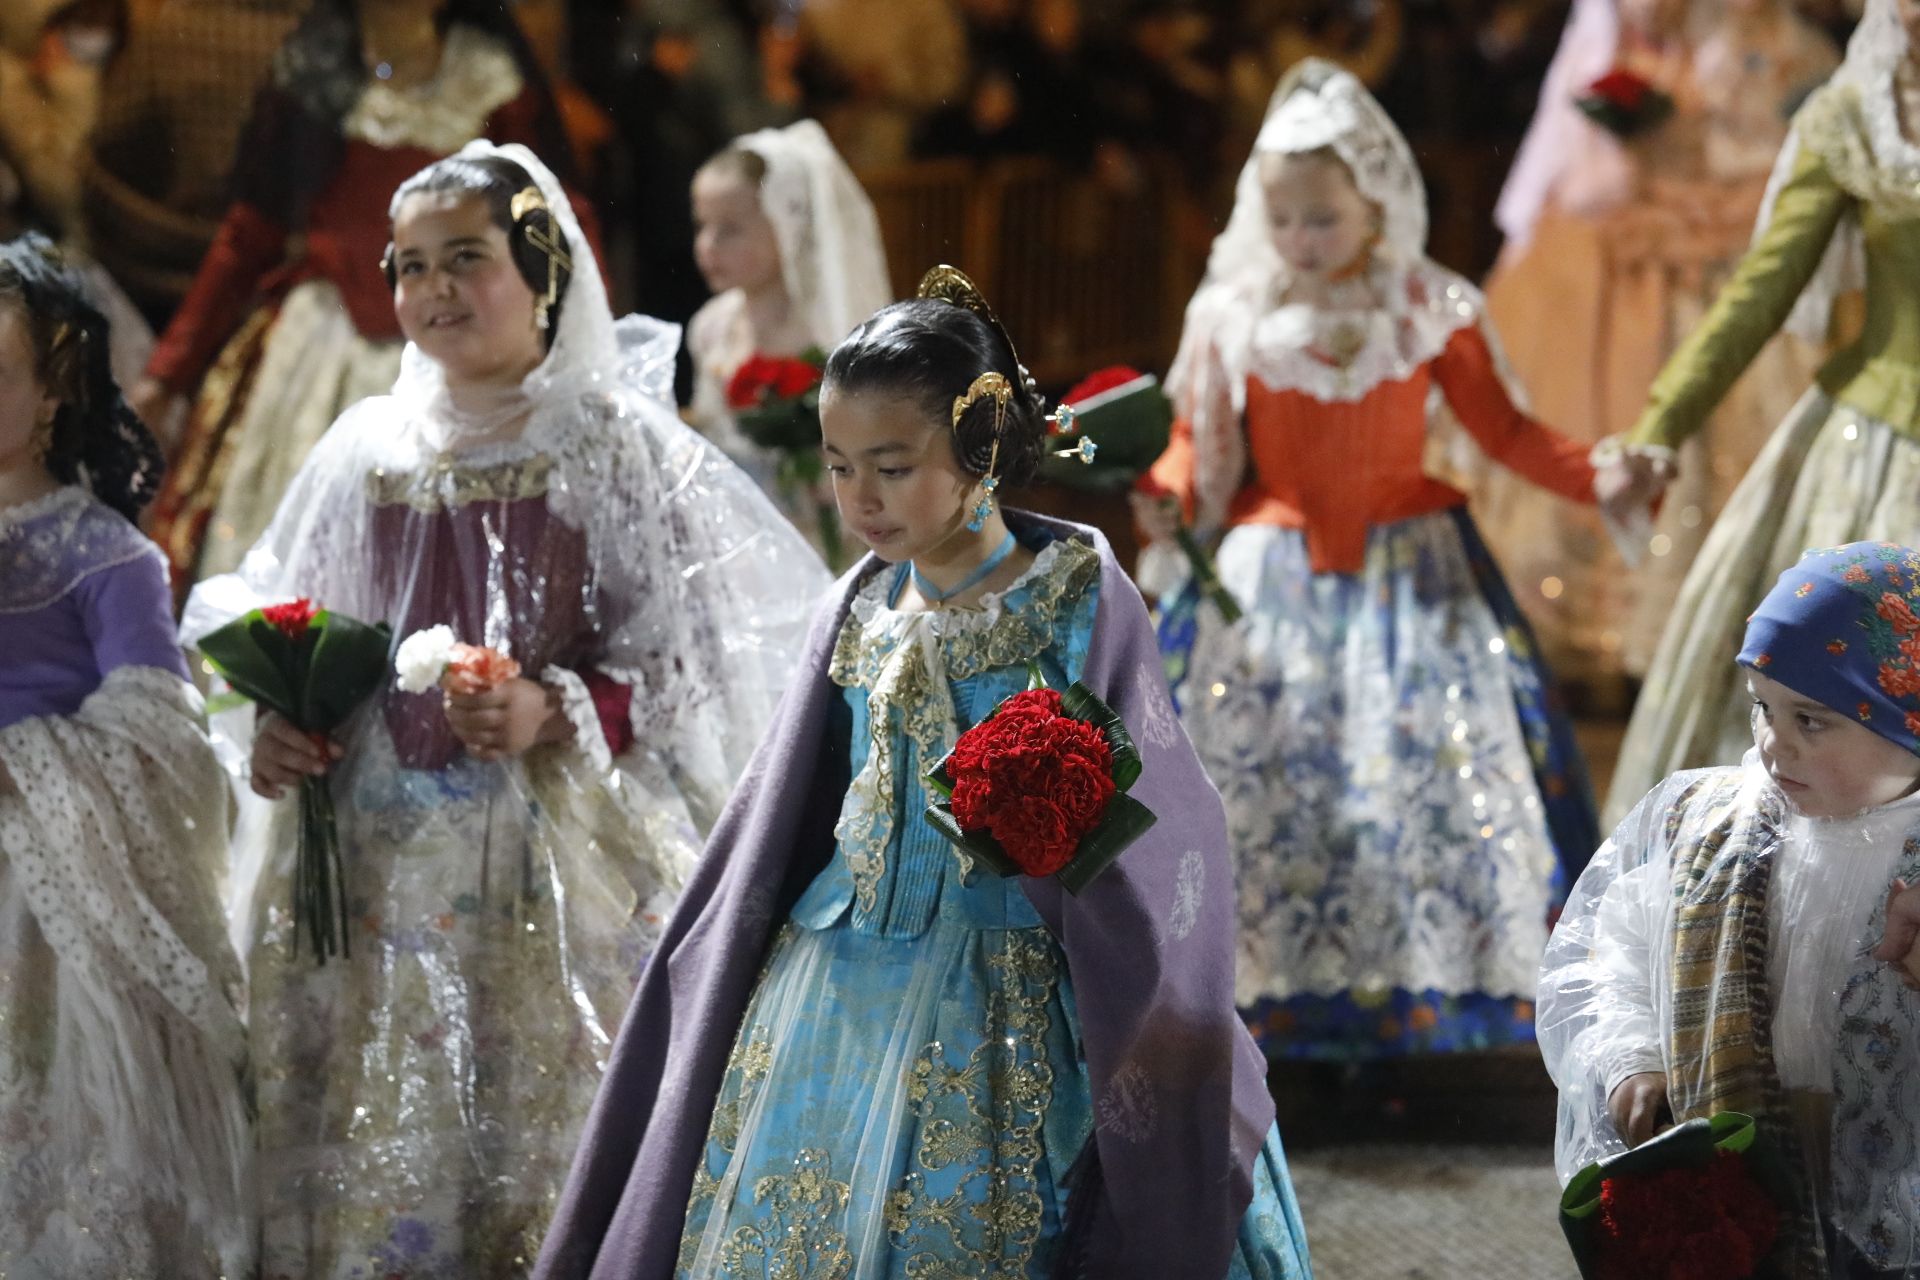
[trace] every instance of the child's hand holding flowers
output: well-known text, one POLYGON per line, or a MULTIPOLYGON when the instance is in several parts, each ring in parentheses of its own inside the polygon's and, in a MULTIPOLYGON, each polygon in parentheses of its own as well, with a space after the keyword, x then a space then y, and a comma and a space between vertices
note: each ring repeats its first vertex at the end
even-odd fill
POLYGON ((441 687, 448 723, 471 757, 487 762, 518 756, 538 745, 565 741, 573 733, 556 690, 521 676, 519 662, 493 649, 456 642, 451 629, 443 625, 417 632, 401 644, 395 660, 401 690, 415 694, 437 685, 441 687))

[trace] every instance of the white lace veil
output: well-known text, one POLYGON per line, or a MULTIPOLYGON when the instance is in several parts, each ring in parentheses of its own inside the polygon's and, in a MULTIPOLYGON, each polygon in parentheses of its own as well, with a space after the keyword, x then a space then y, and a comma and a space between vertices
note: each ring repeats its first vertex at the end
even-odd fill
MULTIPOLYGON (((1859 94, 1873 151, 1882 163, 1910 148, 1901 135, 1895 111, 1894 75, 1907 55, 1908 39, 1897 13, 1898 0, 1867 0, 1863 16, 1849 40, 1844 61, 1829 79, 1829 85, 1850 84, 1859 94)), ((1859 220, 1849 213, 1836 230, 1821 261, 1786 321, 1787 330, 1817 343, 1827 339, 1834 304, 1841 295, 1865 287, 1865 256, 1859 220)), ((1754 233, 1756 242, 1767 231, 1779 195, 1795 167, 1802 143, 1797 122, 1790 131, 1772 170, 1754 233)))
POLYGON ((760 197, 778 243, 787 294, 804 316, 810 340, 824 350, 831 350, 857 325, 893 300, 878 219, 870 200, 819 124, 805 119, 784 128, 761 130, 741 137, 734 145, 759 157, 767 166, 760 197))
MULTIPOLYGON (((1251 154, 1239 174, 1233 211, 1210 251, 1206 274, 1188 309, 1179 349, 1167 378, 1167 390, 1192 431, 1195 456, 1195 523, 1207 533, 1219 528, 1245 471, 1245 446, 1240 423, 1248 374, 1257 373, 1268 386, 1298 388, 1323 399, 1357 400, 1384 380, 1406 376, 1411 367, 1436 355, 1457 330, 1479 325, 1500 363, 1499 347, 1483 322, 1483 299, 1470 284, 1426 259, 1428 220, 1424 183, 1410 147, 1385 111, 1354 76, 1329 62, 1309 57, 1295 66, 1276 88, 1251 154), (1393 322, 1394 340, 1385 349, 1369 349, 1355 365, 1341 371, 1284 342, 1274 343, 1263 322, 1288 283, 1288 272, 1271 235, 1258 163, 1264 154, 1298 154, 1329 150, 1349 169, 1357 188, 1381 213, 1381 236, 1373 254, 1373 277, 1393 322)), ((1451 483, 1471 488, 1486 462, 1436 393, 1430 406, 1429 471, 1451 483)))
POLYGON ((1428 226, 1425 190, 1417 164, 1403 135, 1358 79, 1330 62, 1311 57, 1297 64, 1274 90, 1252 152, 1238 176, 1232 213, 1210 251, 1204 284, 1233 284, 1264 290, 1284 281, 1285 268, 1271 237, 1258 166, 1263 154, 1297 154, 1325 149, 1334 152, 1351 172, 1359 192, 1381 210, 1383 219, 1381 254, 1398 266, 1411 265, 1424 257, 1428 226))
MULTIPOLYGON (((572 273, 548 356, 522 384, 522 392, 535 408, 569 399, 604 383, 621 369, 620 381, 639 386, 671 403, 671 381, 678 328, 639 314, 614 321, 603 278, 566 193, 554 174, 527 148, 519 144, 496 145, 482 139, 468 144, 457 154, 467 158, 497 156, 520 165, 538 185, 566 239, 572 262, 572 273), (643 370, 655 376, 636 378, 643 370)), ((414 408, 445 412, 445 378, 440 367, 409 342, 392 395, 414 408)))

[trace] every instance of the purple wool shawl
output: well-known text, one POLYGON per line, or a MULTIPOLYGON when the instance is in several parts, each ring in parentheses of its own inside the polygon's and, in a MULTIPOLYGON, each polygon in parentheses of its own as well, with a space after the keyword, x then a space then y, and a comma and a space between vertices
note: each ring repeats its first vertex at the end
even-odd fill
MULTIPOLYGON (((1082 681, 1120 713, 1140 747, 1145 768, 1132 793, 1157 813, 1159 823, 1077 898, 1051 880, 1023 879, 1025 892, 1066 953, 1097 1115, 1093 1140, 1072 1169, 1068 1229, 1074 1242, 1059 1272, 1111 1280, 1221 1280, 1251 1195, 1251 1169, 1274 1118, 1262 1059, 1233 1005, 1234 899, 1223 806, 1171 708, 1155 634, 1142 599, 1101 535, 1090 528, 1009 512, 1014 527, 1085 540, 1101 555, 1098 612, 1082 681)), ((843 694, 828 676, 829 664, 854 593, 880 563, 870 555, 836 584, 837 602, 816 614, 802 666, 717 826, 637 988, 535 1270, 537 1280, 671 1280, 690 1191, 728 1059, 776 925, 833 854, 833 827, 848 783, 845 759, 828 744, 831 704, 843 694)))

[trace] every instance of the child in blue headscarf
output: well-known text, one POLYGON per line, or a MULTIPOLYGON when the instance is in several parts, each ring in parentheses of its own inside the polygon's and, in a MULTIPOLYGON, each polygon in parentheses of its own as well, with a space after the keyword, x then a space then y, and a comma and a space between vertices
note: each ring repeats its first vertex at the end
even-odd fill
POLYGON ((1641 802, 1583 873, 1546 953, 1540 988, 1538 1039, 1561 1094, 1556 1164, 1563 1181, 1587 1163, 1638 1144, 1670 1123, 1731 1110, 1750 1114, 1796 1174, 1797 1202, 1784 1206, 1774 1258, 1782 1276, 1844 1278, 1920 1277, 1920 1016, 1920 605, 1920 550, 1891 544, 1859 543, 1809 554, 1784 574, 1750 619, 1738 660, 1753 700, 1754 747, 1740 765, 1673 775, 1641 802))

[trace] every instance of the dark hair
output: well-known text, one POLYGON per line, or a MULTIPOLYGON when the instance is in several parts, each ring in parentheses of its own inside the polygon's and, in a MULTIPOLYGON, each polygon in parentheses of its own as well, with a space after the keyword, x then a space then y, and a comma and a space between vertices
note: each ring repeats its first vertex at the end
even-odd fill
MULTIPOLYGON (((923 299, 890 304, 858 327, 830 354, 822 385, 842 393, 875 391, 910 397, 942 428, 949 426, 954 399, 964 397, 979 374, 997 371, 1015 388, 999 434, 998 473, 1010 487, 1030 482, 1045 450, 1047 431, 1043 407, 1017 362, 1009 342, 996 325, 965 307, 942 301, 923 299)), ((952 428, 955 454, 964 470, 984 476, 992 457, 998 404, 990 397, 981 397, 952 428)))
MULTIPOLYGON (((357 104, 369 79, 355 0, 317 0, 277 50, 268 81, 260 91, 238 145, 233 194, 292 230, 303 230, 312 203, 337 170, 345 150, 344 121, 357 104)), ((511 55, 536 108, 533 124, 535 148, 565 185, 573 185, 572 153, 549 82, 504 0, 442 0, 436 17, 443 34, 459 24, 496 39, 511 55)))
POLYGON ((62 484, 84 484, 102 502, 132 521, 158 491, 165 459, 155 439, 126 402, 110 368, 109 321, 92 300, 83 278, 44 235, 29 233, 0 245, 0 303, 12 304, 22 319, 32 351, 36 378, 58 402, 44 464, 62 484))
MULTIPOLYGON (((418 194, 448 194, 477 197, 485 202, 492 222, 507 234, 512 261, 537 298, 545 298, 552 287, 554 297, 547 314, 546 339, 550 349, 572 274, 571 247, 543 197, 515 214, 515 197, 530 189, 538 193, 537 184, 521 165, 501 155, 468 157, 456 155, 439 160, 405 180, 395 192, 389 206, 390 229, 405 199, 418 194)), ((390 287, 396 286, 397 276, 391 241, 381 263, 390 287)))
POLYGON ((727 146, 707 159, 696 172, 696 177, 709 172, 736 175, 753 188, 759 188, 767 176, 768 168, 765 158, 748 148, 736 144, 727 146))

